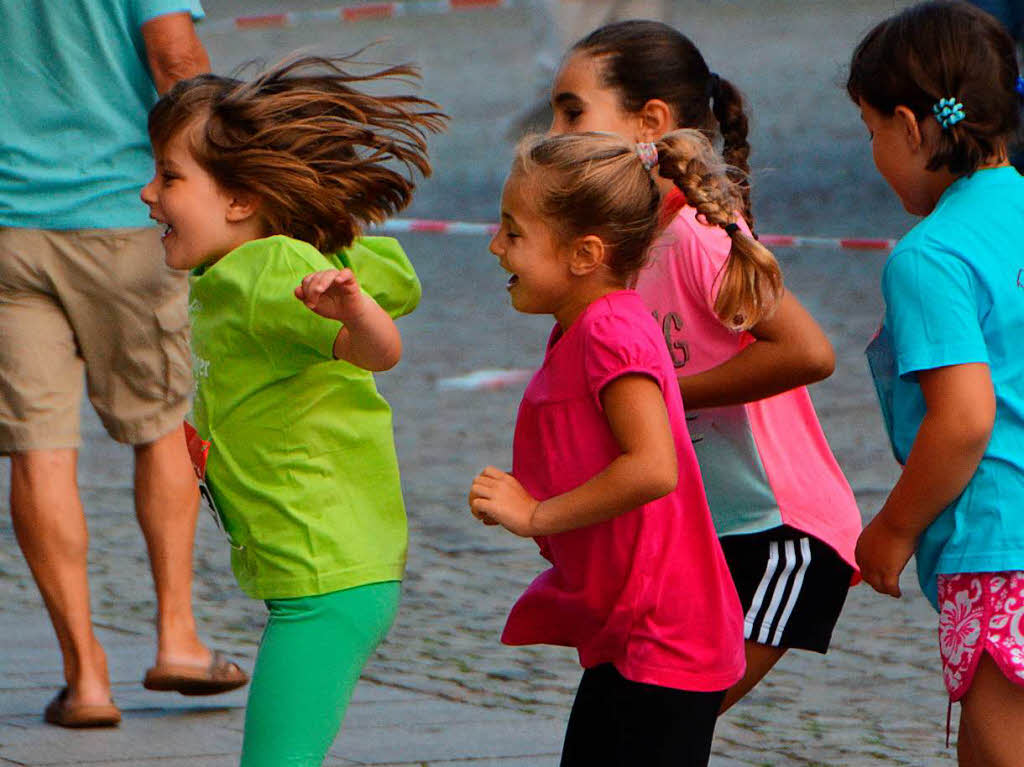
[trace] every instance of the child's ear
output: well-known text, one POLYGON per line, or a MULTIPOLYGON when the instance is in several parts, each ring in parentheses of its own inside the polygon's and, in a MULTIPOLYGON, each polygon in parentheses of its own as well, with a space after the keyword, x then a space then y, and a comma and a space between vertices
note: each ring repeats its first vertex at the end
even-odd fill
POLYGON ((895 108, 893 117, 901 127, 902 134, 907 142, 909 148, 915 152, 921 149, 924 142, 924 136, 921 123, 910 109, 904 105, 900 105, 895 108))
POLYGON ((573 246, 569 267, 572 274, 576 276, 584 276, 594 271, 604 264, 606 256, 606 249, 602 240, 595 235, 586 235, 577 239, 573 246))
POLYGON ((257 195, 247 191, 231 192, 226 212, 226 218, 229 223, 241 223, 249 219, 258 214, 260 206, 260 201, 257 195))
POLYGON ((640 140, 652 143, 675 127, 674 120, 671 108, 662 99, 649 99, 638 113, 641 121, 640 140))

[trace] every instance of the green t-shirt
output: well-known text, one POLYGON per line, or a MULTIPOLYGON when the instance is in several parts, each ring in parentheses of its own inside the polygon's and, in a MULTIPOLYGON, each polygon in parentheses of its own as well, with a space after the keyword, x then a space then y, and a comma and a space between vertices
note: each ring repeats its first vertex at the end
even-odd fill
POLYGON ((207 465, 207 479, 233 547, 231 564, 243 592, 261 599, 309 596, 402 577, 407 545, 407 530, 389 405, 377 391, 372 373, 333 357, 333 344, 342 324, 311 312, 292 293, 306 273, 351 265, 363 289, 394 317, 411 312, 420 298, 420 282, 398 243, 390 238, 365 236, 341 253, 325 256, 308 244, 282 235, 249 242, 191 278, 190 308, 196 389, 193 422, 201 437, 212 442, 207 465))

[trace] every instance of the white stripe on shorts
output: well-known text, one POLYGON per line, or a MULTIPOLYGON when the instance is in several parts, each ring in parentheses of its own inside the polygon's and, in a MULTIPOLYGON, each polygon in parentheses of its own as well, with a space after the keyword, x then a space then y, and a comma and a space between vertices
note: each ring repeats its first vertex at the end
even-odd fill
POLYGON ((782 635, 790 616, 799 596, 805 574, 810 564, 811 554, 808 537, 802 537, 800 541, 800 550, 802 557, 801 563, 795 575, 791 591, 782 615, 779 621, 772 638, 772 647, 780 644, 782 635))
POLYGON ((765 594, 778 565, 779 553, 777 542, 771 541, 769 551, 769 556, 765 571, 752 600, 751 606, 745 616, 744 634, 747 639, 751 638, 752 631, 765 594))
MULTIPOLYGON (((771 625, 775 619, 785 591, 786 586, 795 566, 795 550, 792 541, 788 540, 784 542, 784 556, 785 566, 776 584, 761 626, 757 641, 763 644, 769 644, 771 625)), ((773 546, 777 546, 777 542, 773 542, 773 546)))
POLYGON ((766 568, 745 617, 745 636, 750 639, 757 630, 756 642, 772 646, 778 646, 789 619, 798 600, 803 581, 811 560, 809 538, 800 538, 800 556, 796 551, 795 540, 784 541, 780 551, 779 541, 770 541, 769 546, 769 555, 766 568), (766 601, 768 590, 782 559, 783 568, 772 591, 765 614, 758 629, 757 617, 766 601), (783 607, 782 603, 788 587, 790 593, 783 607))

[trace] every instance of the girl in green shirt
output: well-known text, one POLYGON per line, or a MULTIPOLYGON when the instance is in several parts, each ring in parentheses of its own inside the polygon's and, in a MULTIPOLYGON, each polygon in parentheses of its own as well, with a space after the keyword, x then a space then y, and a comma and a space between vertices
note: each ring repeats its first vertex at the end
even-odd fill
POLYGON ((192 271, 190 303, 195 381, 194 427, 209 446, 205 478, 232 547, 232 568, 244 592, 266 601, 270 613, 258 653, 248 701, 241 764, 245 767, 321 764, 337 733, 360 670, 393 623, 405 561, 407 534, 389 406, 376 390, 372 373, 396 365, 402 343, 393 319, 413 310, 420 297, 419 281, 398 243, 389 238, 357 236, 363 226, 401 210, 411 199, 413 171, 428 175, 425 135, 440 130, 445 118, 433 103, 413 96, 375 96, 358 90, 366 82, 416 75, 412 67, 400 66, 358 77, 344 69, 345 59, 295 58, 247 83, 208 74, 179 83, 153 108, 148 125, 156 159, 156 175, 141 193, 153 219, 166 226, 163 242, 168 266, 192 271))

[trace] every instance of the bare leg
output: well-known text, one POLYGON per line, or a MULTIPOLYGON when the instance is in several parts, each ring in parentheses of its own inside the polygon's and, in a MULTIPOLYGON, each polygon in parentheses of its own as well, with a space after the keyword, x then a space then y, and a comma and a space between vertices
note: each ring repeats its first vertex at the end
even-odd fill
POLYGON ((723 714, 734 704, 746 695, 771 669, 785 653, 787 648, 768 646, 749 639, 745 641, 746 669, 743 678, 727 691, 719 713, 723 714))
POLYGON ((193 550, 198 509, 198 490, 181 426, 174 431, 151 443, 135 446, 135 496, 137 516, 147 545, 157 600, 157 664, 172 663, 202 665, 209 664, 211 654, 199 638, 192 609, 193 550))
POLYGON ((13 525, 17 539, 46 605, 61 648, 65 678, 69 691, 69 703, 104 704, 110 701, 110 686, 105 654, 93 631, 87 575, 88 534, 76 476, 77 451, 72 449, 26 451, 11 455, 11 494, 10 503, 13 525))
POLYGON ((967 742, 958 742, 958 756, 962 766, 986 765, 986 767, 1013 767, 1021 764, 1021 755, 1024 751, 1024 686, 1015 684, 1005 677, 988 654, 984 652, 970 688, 962 701, 961 724, 965 725, 969 736, 967 742))
POLYGON ((974 749, 971 743, 970 733, 961 705, 961 712, 957 736, 957 749, 958 763, 959 767, 982 767, 974 757, 974 749))

